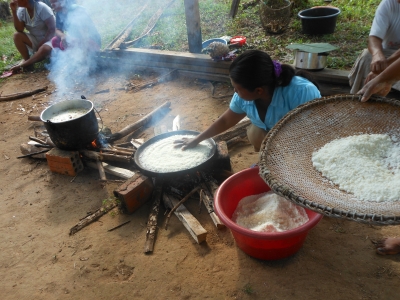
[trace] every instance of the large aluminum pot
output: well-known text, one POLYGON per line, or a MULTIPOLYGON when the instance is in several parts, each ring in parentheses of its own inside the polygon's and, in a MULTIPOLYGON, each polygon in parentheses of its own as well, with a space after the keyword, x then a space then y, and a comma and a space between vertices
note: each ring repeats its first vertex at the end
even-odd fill
POLYGON ((327 64, 327 59, 328 53, 324 52, 325 53, 313 53, 301 51, 297 50, 295 53, 295 61, 294 63, 296 68, 300 69, 313 70, 318 71, 316 70, 321 70, 325 68, 327 64))
POLYGON ((68 100, 56 103, 47 108, 42 112, 40 117, 44 124, 51 139, 56 146, 57 147, 64 150, 79 150, 84 148, 97 138, 99 129, 93 103, 87 100, 74 99, 76 100, 68 100))

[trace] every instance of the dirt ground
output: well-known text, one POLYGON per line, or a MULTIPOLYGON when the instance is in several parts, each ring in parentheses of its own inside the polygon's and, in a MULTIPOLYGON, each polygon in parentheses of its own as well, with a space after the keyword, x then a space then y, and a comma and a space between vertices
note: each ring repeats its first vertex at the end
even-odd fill
MULTIPOLYGON (((28 121, 27 115, 38 115, 49 102, 58 99, 55 92, 45 97, 45 94, 1 103, 0 132, 1 189, 0 216, 1 251, 0 260, 0 299, 341 299, 398 299, 400 292, 400 256, 379 256, 374 251, 372 240, 399 235, 400 226, 379 227, 325 217, 309 234, 302 249, 292 257, 278 261, 262 261, 250 257, 238 249, 229 230, 217 230, 204 209, 198 214, 198 201, 188 201, 187 206, 208 232, 207 241, 198 245, 175 216, 171 218, 169 229, 159 228, 153 255, 143 254, 147 219, 151 206, 149 201, 130 216, 114 210, 72 236, 68 232, 80 219, 101 206, 103 200, 112 197, 112 192, 120 183, 100 183, 97 170, 86 168, 76 178, 52 173, 45 160, 28 158, 16 159, 20 154, 20 144, 28 142, 39 122, 28 121), (129 220, 129 224, 110 232, 107 230, 129 220)), ((166 101, 171 101, 171 111, 156 125, 166 125, 170 130, 174 116, 180 114, 182 129, 202 131, 228 107, 229 98, 212 99, 209 83, 196 80, 180 78, 133 93, 120 90, 128 81, 123 75, 110 74, 97 77, 97 83, 88 90, 77 89, 71 92, 70 97, 82 94, 94 102, 105 124, 115 132, 134 122, 166 101), (109 89, 105 94, 94 92, 109 89)), ((47 72, 15 75, 0 84, 2 96, 49 85, 49 92, 56 88, 47 78, 47 72)), ((241 144, 229 149, 234 172, 247 168, 258 160, 258 156, 248 144, 241 144)), ((152 126, 136 136, 147 140, 155 134, 152 126)), ((216 96, 232 92, 229 87, 218 85, 216 96)), ((160 213, 161 222, 165 219, 163 207, 160 213)))

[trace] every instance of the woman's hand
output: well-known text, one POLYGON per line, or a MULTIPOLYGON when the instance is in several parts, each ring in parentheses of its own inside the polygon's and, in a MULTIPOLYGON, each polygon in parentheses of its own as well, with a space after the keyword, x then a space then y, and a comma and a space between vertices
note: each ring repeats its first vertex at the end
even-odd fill
POLYGON ((385 96, 390 92, 392 84, 388 82, 381 82, 377 79, 379 78, 374 78, 374 79, 368 82, 357 94, 362 95, 361 102, 365 102, 366 101, 374 94, 380 96, 385 96))
POLYGON ((183 150, 189 149, 194 147, 198 145, 199 142, 198 142, 196 138, 191 139, 187 138, 183 138, 179 140, 175 140, 173 143, 176 145, 173 147, 177 148, 181 148, 183 150))
POLYGON ((11 1, 9 5, 12 12, 16 12, 16 11, 18 7, 17 0, 12 0, 14 1, 11 1))

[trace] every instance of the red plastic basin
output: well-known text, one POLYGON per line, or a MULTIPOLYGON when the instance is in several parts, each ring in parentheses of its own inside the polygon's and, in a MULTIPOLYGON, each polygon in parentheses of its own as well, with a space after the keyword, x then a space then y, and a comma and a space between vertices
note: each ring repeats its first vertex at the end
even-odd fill
POLYGON ((240 226, 231 220, 231 218, 240 200, 247 196, 259 194, 269 191, 269 187, 259 175, 259 167, 244 170, 236 173, 223 182, 215 194, 214 207, 216 213, 224 224, 230 229, 236 242, 237 246, 247 254, 253 257, 264 260, 278 260, 295 254, 302 246, 310 229, 317 225, 323 216, 306 208, 306 212, 309 218, 308 222, 294 229, 282 232, 267 233, 254 231, 240 226))

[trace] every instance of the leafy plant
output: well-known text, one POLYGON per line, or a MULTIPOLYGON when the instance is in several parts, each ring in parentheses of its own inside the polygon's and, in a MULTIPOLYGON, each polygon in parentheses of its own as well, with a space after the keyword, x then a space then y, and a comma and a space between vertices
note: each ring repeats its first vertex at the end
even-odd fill
POLYGON ((254 294, 255 292, 249 283, 247 284, 243 287, 243 292, 249 295, 254 294))

